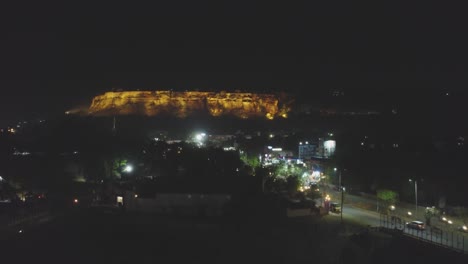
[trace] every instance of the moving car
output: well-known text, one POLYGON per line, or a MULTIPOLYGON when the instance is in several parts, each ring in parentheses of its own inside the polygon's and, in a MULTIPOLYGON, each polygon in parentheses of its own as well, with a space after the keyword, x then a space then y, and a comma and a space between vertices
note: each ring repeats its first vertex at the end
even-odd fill
POLYGON ((333 202, 333 203, 330 204, 330 211, 336 213, 340 213, 341 211, 341 205, 338 203, 333 202))
POLYGON ((406 224, 408 228, 410 228, 420 230, 425 230, 425 224, 423 222, 419 221, 414 221, 410 222, 406 224))

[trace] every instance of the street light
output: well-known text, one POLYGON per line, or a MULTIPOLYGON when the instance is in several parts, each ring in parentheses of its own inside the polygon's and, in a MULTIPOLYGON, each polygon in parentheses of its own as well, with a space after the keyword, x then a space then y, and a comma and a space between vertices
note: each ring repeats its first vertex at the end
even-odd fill
MULTIPOLYGON (((416 215, 417 216, 418 214, 418 201, 417 197, 418 199, 417 190, 418 190, 417 187, 417 180, 414 181, 415 191, 415 205, 416 211, 415 209, 416 215)), ((410 179, 409 178, 409 182, 411 182, 414 180, 410 179)))
POLYGON ((129 173, 131 173, 133 171, 133 167, 131 165, 127 165, 124 169, 123 171, 129 173))

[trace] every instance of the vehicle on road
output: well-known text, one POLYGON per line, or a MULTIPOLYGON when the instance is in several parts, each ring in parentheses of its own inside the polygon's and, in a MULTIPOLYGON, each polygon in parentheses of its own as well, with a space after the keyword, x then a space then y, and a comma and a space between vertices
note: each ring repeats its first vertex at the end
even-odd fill
POLYGON ((425 230, 425 224, 423 222, 419 221, 414 221, 410 222, 406 224, 408 228, 410 228, 420 230, 425 230))
POLYGON ((330 211, 336 213, 340 213, 341 211, 341 205, 338 203, 334 202, 330 204, 330 211))
POLYGON ((458 230, 465 233, 468 233, 468 229, 467 225, 464 225, 459 227, 458 226, 458 230))

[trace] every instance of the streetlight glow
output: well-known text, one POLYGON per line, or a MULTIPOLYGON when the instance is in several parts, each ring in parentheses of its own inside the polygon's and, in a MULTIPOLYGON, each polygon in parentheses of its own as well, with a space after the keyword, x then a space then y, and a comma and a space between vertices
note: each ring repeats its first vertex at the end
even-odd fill
POLYGON ((133 167, 131 165, 127 165, 124 169, 123 171, 129 173, 133 171, 133 167))

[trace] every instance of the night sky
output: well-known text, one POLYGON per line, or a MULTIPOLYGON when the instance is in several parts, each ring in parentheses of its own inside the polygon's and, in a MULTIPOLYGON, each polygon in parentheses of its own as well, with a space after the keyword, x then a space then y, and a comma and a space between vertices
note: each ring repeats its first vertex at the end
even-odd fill
POLYGON ((334 87, 344 89, 348 95, 366 99, 393 100, 426 98, 433 103, 433 96, 447 90, 452 92, 463 91, 467 84, 467 55, 466 20, 463 6, 450 6, 446 3, 417 5, 398 1, 370 1, 351 4, 347 1, 292 1, 288 2, 224 1, 206 1, 155 1, 150 5, 126 4, 47 6, 36 1, 2 8, 0 42, 1 57, 0 62, 0 125, 23 118, 35 118, 61 112, 79 106, 88 106, 93 96, 115 88, 129 89, 220 90, 284 91, 300 94, 304 98, 317 99, 334 87))

